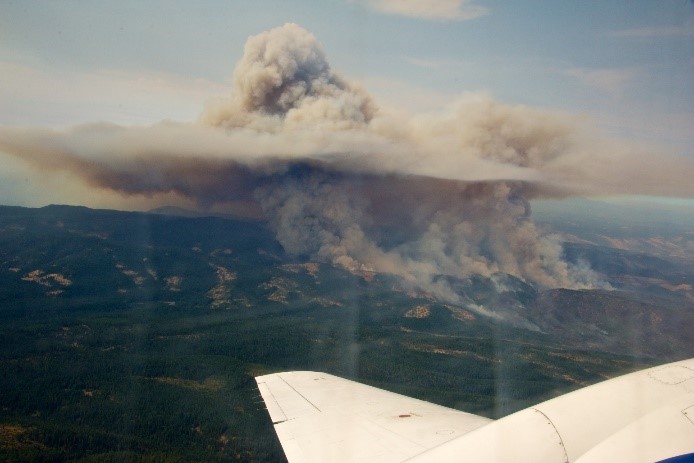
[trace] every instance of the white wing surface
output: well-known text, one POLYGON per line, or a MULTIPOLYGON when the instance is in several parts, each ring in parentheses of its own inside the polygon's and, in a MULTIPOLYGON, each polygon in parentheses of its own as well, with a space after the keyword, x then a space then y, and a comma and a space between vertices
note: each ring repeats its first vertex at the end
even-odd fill
POLYGON ((336 462, 399 462, 458 437, 490 422, 491 420, 415 399, 323 373, 296 371, 256 377, 260 392, 264 400, 289 463, 336 462))
POLYGON ((694 453, 694 422, 688 412, 694 404, 694 358, 649 369, 615 378, 550 400, 500 419, 461 438, 442 445, 415 458, 412 462, 439 462, 548 463, 593 463, 618 461, 622 463, 656 463, 673 457, 694 453))
POLYGON ((279 373, 256 378, 261 392, 289 462, 410 462, 573 463, 594 463, 610 461, 645 463, 694 461, 694 358, 630 374, 588 387, 542 403, 495 421, 467 414, 322 373, 304 372, 279 373))

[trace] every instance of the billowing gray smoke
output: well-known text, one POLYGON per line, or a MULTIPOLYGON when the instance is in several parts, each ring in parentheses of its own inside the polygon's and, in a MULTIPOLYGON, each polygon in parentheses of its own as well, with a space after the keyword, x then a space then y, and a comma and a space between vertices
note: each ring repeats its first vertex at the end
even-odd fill
POLYGON ((202 122, 213 126, 232 127, 253 127, 271 130, 279 117, 288 124, 320 126, 328 123, 343 128, 369 123, 375 112, 375 106, 366 94, 348 83, 332 71, 325 57, 324 51, 314 36, 295 24, 290 23, 250 38, 245 45, 243 57, 236 67, 233 78, 233 93, 231 99, 208 108, 202 116, 202 122))
POLYGON ((447 281, 474 275, 509 274, 544 287, 593 287, 601 283, 586 266, 574 267, 561 259, 561 247, 553 237, 543 236, 531 221, 529 198, 580 193, 629 193, 694 196, 692 160, 635 148, 630 144, 601 138, 567 115, 519 106, 506 106, 485 95, 467 95, 442 112, 409 117, 378 110, 371 98, 363 91, 333 73, 319 44, 311 34, 292 23, 248 39, 243 57, 234 71, 232 97, 207 106, 197 124, 162 123, 149 127, 122 127, 105 124, 85 125, 61 132, 42 129, 0 128, 0 150, 43 171, 67 171, 100 191, 114 191, 126 198, 150 197, 165 203, 176 199, 196 202, 198 206, 229 205, 266 218, 289 253, 329 262, 356 272, 381 272, 399 275, 413 287, 457 303, 462 298, 447 281))
POLYGON ((432 293, 446 300, 460 302, 459 298, 440 276, 467 277, 473 275, 493 276, 498 273, 510 274, 545 287, 591 287, 599 283, 594 273, 586 269, 573 268, 561 259, 561 246, 550 237, 542 237, 530 219, 530 207, 523 194, 531 193, 523 182, 479 182, 471 183, 435 181, 428 178, 344 176, 304 168, 301 173, 282 177, 282 182, 269 182, 256 190, 256 196, 285 249, 291 253, 308 255, 323 261, 328 261, 356 272, 370 271, 398 274, 415 287, 432 293))

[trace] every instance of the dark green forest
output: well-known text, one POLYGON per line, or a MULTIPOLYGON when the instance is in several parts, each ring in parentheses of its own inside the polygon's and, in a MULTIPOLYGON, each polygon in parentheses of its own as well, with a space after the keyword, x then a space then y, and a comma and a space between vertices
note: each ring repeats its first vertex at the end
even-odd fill
MULTIPOLYGON (((254 376, 278 371, 307 369, 327 372, 494 419, 556 395, 629 371, 677 357, 678 353, 664 350, 652 355, 597 347, 582 348, 547 331, 531 331, 406 290, 393 276, 364 275, 286 255, 263 224, 217 217, 187 218, 53 206, 41 209, 0 208, 0 460, 8 462, 270 462, 285 460, 255 385, 254 376)), ((551 300, 527 289, 521 298, 528 307, 551 300)))

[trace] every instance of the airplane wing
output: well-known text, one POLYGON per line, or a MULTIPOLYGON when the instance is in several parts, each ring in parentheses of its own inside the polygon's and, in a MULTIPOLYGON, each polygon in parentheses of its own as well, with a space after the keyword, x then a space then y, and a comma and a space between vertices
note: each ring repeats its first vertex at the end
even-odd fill
POLYGON ((410 398, 323 373, 307 372, 277 373, 256 378, 260 392, 266 404, 289 463, 345 462, 410 462, 589 463, 612 461, 639 463, 694 463, 694 358, 633 373, 597 384, 542 403, 495 421, 410 398))
POLYGON ((289 463, 314 462, 399 462, 460 436, 492 421, 485 418, 451 409, 323 373, 300 371, 263 375, 255 379, 289 463))

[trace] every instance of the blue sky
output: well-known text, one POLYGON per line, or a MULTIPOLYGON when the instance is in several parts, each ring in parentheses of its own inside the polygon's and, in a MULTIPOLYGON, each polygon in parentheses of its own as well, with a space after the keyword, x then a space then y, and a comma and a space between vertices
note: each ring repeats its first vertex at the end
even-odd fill
POLYGON ((653 118, 633 113, 655 112, 664 126, 651 134, 680 144, 691 141, 677 124, 691 123, 694 94, 689 83, 694 69, 694 5, 685 1, 591 1, 573 2, 529 1, 517 2, 479 1, 488 13, 469 20, 430 19, 380 12, 366 2, 345 0, 315 1, 87 2, 81 1, 35 2, 5 0, 0 5, 0 62, 6 67, 0 89, 3 100, 8 100, 9 85, 22 85, 22 75, 6 68, 19 65, 59 86, 82 85, 82 93, 95 92, 89 103, 70 108, 71 100, 55 93, 46 109, 30 98, 32 88, 25 88, 26 96, 13 92, 18 103, 1 105, 0 123, 60 124, 51 114, 65 112, 65 123, 94 119, 140 122, 168 117, 177 118, 193 117, 203 102, 193 100, 208 87, 210 92, 223 91, 247 37, 291 20, 314 33, 324 47, 333 68, 353 79, 361 80, 371 92, 404 105, 436 107, 454 94, 483 90, 506 102, 562 108, 597 115, 611 128, 639 132, 642 125, 650 125, 653 118), (175 100, 137 104, 139 93, 158 83, 156 78, 172 82, 172 93, 189 84, 190 100, 179 94, 175 100), (111 78, 117 88, 138 75, 142 76, 131 97, 101 91, 111 78), (431 95, 430 101, 416 96, 409 101, 408 89, 431 95))
POLYGON ((230 92, 229 80, 247 37, 291 21, 311 31, 322 44, 333 69, 360 84, 381 104, 416 112, 437 110, 463 92, 484 92, 505 103, 558 109, 586 116, 608 134, 666 147, 686 156, 694 155, 694 91, 691 84, 694 68, 694 3, 685 0, 573 1, 504 1, 418 0, 230 1, 71 1, 49 2, 3 0, 0 7, 0 125, 66 127, 85 122, 106 121, 127 125, 153 124, 163 119, 194 121, 209 98, 230 92))

